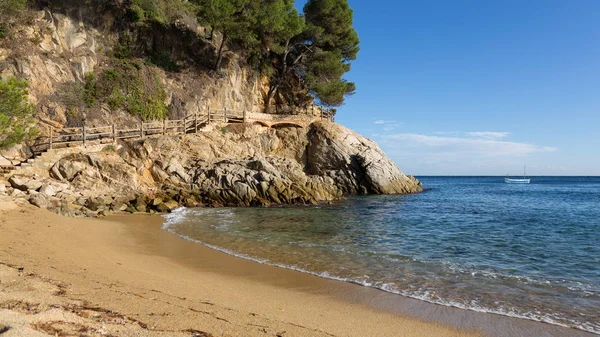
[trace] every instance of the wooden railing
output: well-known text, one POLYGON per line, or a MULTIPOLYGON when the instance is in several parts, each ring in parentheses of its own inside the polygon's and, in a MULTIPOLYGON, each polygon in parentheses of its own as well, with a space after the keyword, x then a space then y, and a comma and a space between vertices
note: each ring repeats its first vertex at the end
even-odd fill
MULTIPOLYGON (((35 157, 47 150, 59 147, 78 145, 86 146, 86 142, 99 141, 108 141, 115 142, 119 139, 132 139, 137 138, 142 139, 153 136, 160 135, 182 134, 197 133, 201 127, 217 122, 241 123, 248 121, 247 116, 254 113, 236 112, 226 109, 221 110, 210 110, 205 113, 198 113, 186 116, 182 119, 176 120, 169 120, 140 122, 138 126, 124 129, 120 129, 115 125, 95 127, 83 127, 63 128, 58 131, 49 122, 43 122, 48 128, 48 135, 38 137, 33 144, 29 146, 35 157)), ((333 114, 328 110, 313 106, 304 109, 304 113, 298 114, 289 119, 275 119, 275 124, 283 122, 299 122, 299 116, 305 116, 304 122, 313 118, 327 119, 333 121, 333 114)), ((7 166, 0 166, 0 175, 5 174, 15 169, 30 160, 7 166)), ((251 120, 255 122, 266 122, 255 116, 251 120)))
MULTIPOLYGON (((180 120, 143 121, 139 123, 137 127, 133 127, 121 129, 115 125, 96 127, 89 127, 63 128, 57 133, 52 126, 48 126, 49 128, 48 136, 41 137, 37 142, 38 147, 45 145, 50 149, 59 145, 66 145, 78 143, 84 146, 90 141, 101 141, 107 139, 114 141, 121 139, 144 138, 157 135, 177 134, 196 133, 200 127, 216 121, 226 121, 227 114, 214 111, 203 115, 197 114, 189 115, 180 120)), ((238 116, 231 115, 230 119, 238 116)))
MULTIPOLYGON (((136 138, 143 139, 150 136, 161 135, 197 133, 201 127, 217 122, 237 122, 239 123, 247 121, 247 111, 237 112, 226 109, 220 110, 210 110, 205 114, 198 113, 186 116, 182 119, 176 120, 168 120, 140 122, 138 126, 124 129, 120 129, 115 125, 96 127, 86 127, 64 128, 57 132, 52 126, 48 125, 49 131, 47 136, 43 136, 37 139, 36 144, 32 148, 34 153, 53 148, 60 145, 65 146, 69 146, 72 144, 79 144, 85 146, 87 142, 109 140, 115 142, 120 139, 131 139, 136 138)), ((321 109, 319 113, 321 119, 332 119, 332 115, 327 111, 321 109)))

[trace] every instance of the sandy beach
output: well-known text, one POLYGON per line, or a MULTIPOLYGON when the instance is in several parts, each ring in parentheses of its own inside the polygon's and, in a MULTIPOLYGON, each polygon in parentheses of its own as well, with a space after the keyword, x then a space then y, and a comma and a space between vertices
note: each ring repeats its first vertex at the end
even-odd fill
POLYGON ((102 219, 75 219, 63 217, 29 206, 14 207, 5 202, 0 213, 0 326, 6 330, 2 336, 65 336, 83 334, 90 336, 468 336, 495 335, 581 335, 577 331, 526 321, 427 304, 368 288, 260 264, 233 257, 181 239, 160 229, 162 218, 158 216, 134 215, 117 215, 102 219))
POLYGON ((326 281, 311 276, 290 272, 237 259, 185 241, 160 230, 160 217, 143 216, 135 223, 124 224, 116 220, 70 219, 28 206, 0 212, 0 322, 7 330, 2 336, 33 336, 85 334, 95 336, 396 336, 477 336, 475 333, 373 310, 361 305, 337 301, 326 294, 333 289, 323 288, 321 294, 301 289, 308 278, 316 282, 326 281), (252 277, 257 272, 267 278, 283 273, 288 275, 276 277, 282 285, 269 284, 252 277), (159 256, 155 252, 166 252, 169 256, 159 256))

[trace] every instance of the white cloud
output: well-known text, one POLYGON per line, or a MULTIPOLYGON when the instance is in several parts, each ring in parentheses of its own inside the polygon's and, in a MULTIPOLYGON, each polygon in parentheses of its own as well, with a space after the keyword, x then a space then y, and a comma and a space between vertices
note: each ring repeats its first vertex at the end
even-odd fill
POLYGON ((402 125, 398 122, 394 120, 375 120, 374 123, 375 124, 379 126, 383 132, 389 132, 393 131, 402 125))
POLYGON ((482 132, 468 132, 467 135, 475 138, 486 139, 493 139, 491 140, 497 139, 501 139, 506 137, 511 134, 509 133, 511 132, 497 132, 486 131, 482 132))
POLYGON ((397 121, 393 120, 376 120, 375 119, 374 124, 382 125, 383 124, 394 124, 394 125, 398 124, 397 121))
POLYGON ((467 136, 439 136, 419 134, 405 133, 383 135, 382 140, 388 146, 393 144, 402 151, 433 154, 447 157, 451 156, 457 158, 472 157, 474 158, 481 157, 525 156, 533 153, 542 152, 549 152, 556 151, 558 148, 541 146, 525 143, 513 142, 501 140, 510 134, 506 132, 471 132, 464 134, 467 136))

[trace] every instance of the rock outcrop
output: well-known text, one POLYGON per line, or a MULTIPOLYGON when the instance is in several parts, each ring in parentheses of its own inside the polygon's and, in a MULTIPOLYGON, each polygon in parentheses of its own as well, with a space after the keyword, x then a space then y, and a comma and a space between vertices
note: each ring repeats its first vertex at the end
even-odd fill
POLYGON ((393 161, 387 157, 375 142, 360 135, 340 125, 324 122, 316 122, 312 127, 309 136, 309 143, 307 151, 308 172, 315 175, 331 176, 339 187, 347 194, 401 194, 412 193, 420 191, 420 184, 414 177, 404 175, 393 161))
POLYGON ((49 169, 28 175, 26 171, 9 179, 11 187, 6 191, 37 206, 70 216, 103 214, 114 211, 147 212, 168 212, 180 206, 265 206, 277 204, 312 204, 337 200, 348 194, 394 194, 415 193, 422 190, 420 183, 412 177, 404 175, 373 141, 365 138, 342 126, 329 122, 315 122, 306 129, 294 127, 266 128, 249 124, 232 124, 190 135, 180 136, 164 136, 144 140, 108 145, 99 151, 84 153, 72 153, 53 157, 53 162, 44 163, 49 169))

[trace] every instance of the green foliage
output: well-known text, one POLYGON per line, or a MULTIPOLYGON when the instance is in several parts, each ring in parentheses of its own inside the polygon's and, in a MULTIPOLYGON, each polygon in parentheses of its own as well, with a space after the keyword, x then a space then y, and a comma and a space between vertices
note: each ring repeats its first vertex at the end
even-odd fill
POLYGON ((166 92, 153 71, 138 62, 124 61, 120 61, 112 68, 104 71, 97 77, 93 74, 89 74, 83 86, 82 95, 82 100, 88 109, 95 107, 99 104, 106 103, 112 109, 124 109, 133 115, 140 116, 143 120, 152 119, 163 119, 167 117, 169 109, 164 102, 166 98, 166 92))
MULTIPOLYGON (((343 104, 344 98, 355 92, 355 84, 343 79, 343 75, 350 70, 350 61, 355 60, 359 49, 359 38, 353 27, 353 12, 348 5, 347 0, 309 0, 304 8, 305 16, 299 15, 292 0, 258 0, 246 2, 251 4, 248 17, 248 22, 252 31, 246 45, 250 50, 248 63, 270 78, 270 90, 265 100, 268 107, 276 93, 290 105, 303 104, 306 100, 298 96, 296 92, 308 89, 321 103, 330 106, 337 106, 343 104)), ((225 0, 203 0, 212 3, 225 0)), ((218 12, 221 7, 211 7, 218 12)))
POLYGON ((171 59, 168 53, 164 52, 153 52, 148 56, 145 63, 151 66, 156 66, 166 71, 173 72, 179 72, 180 70, 179 66, 171 59))
POLYGON ((112 53, 113 57, 120 59, 129 59, 133 57, 134 44, 129 34, 123 34, 119 36, 118 43, 114 47, 112 53))
POLYGON ((255 20, 255 11, 253 11, 253 2, 248 0, 196 0, 198 7, 198 18, 201 24, 209 26, 213 29, 221 32, 222 36, 214 69, 219 70, 227 42, 231 40, 246 46, 251 45, 256 42, 255 33, 251 28, 255 20))
POLYGON ((348 5, 347 0, 309 0, 304 9, 308 24, 306 33, 313 52, 307 55, 306 64, 304 68, 306 84, 309 89, 323 104, 330 106, 338 106, 343 103, 345 96, 353 94, 355 90, 355 84, 347 81, 342 77, 350 68, 349 62, 356 59, 359 48, 359 38, 353 27, 353 11, 348 5))
POLYGON ((38 34, 36 34, 30 38, 30 41, 36 45, 39 45, 43 40, 43 38, 38 34))
POLYGON ((253 10, 254 12, 253 29, 264 50, 280 54, 285 52, 288 45, 291 39, 301 34, 305 26, 304 17, 299 15, 294 6, 294 0, 263 0, 251 2, 254 4, 253 10))
POLYGON ((8 18, 13 17, 20 15, 25 8, 29 0, 2 0, 0 3, 0 17, 4 20, 8 18))
POLYGON ((153 0, 133 0, 133 4, 132 7, 138 14, 142 16, 140 21, 145 20, 151 20, 163 23, 167 20, 164 14, 160 9, 157 3, 157 1, 153 0))
POLYGON ((97 102, 96 93, 98 88, 98 84, 94 73, 90 73, 86 75, 85 83, 83 87, 82 95, 83 101, 88 108, 92 106, 97 102))
POLYGON ((164 24, 172 23, 187 17, 194 17, 197 10, 196 6, 191 2, 183 0, 133 0, 127 11, 127 16, 130 21, 141 24, 147 21, 152 21, 164 24))
POLYGON ((359 49, 359 39, 357 33, 352 26, 353 22, 353 12, 346 0, 309 0, 304 8, 306 19, 311 27, 312 39, 315 46, 326 52, 341 52, 343 61, 348 61, 355 60, 359 49))
POLYGON ((0 22, 0 39, 1 39, 5 38, 8 34, 9 30, 8 31, 9 27, 7 23, 2 22, 1 24, 0 22))
POLYGON ((0 0, 0 39, 7 37, 9 34, 10 28, 14 25, 16 21, 20 19, 27 5, 28 0, 0 0))
POLYGON ((114 145, 108 145, 106 146, 100 151, 105 152, 116 152, 116 149, 114 145))
POLYGON ((35 121, 31 118, 34 112, 34 106, 28 102, 28 83, 10 76, 7 80, 0 79, 0 149, 9 147, 35 136, 38 130, 31 126, 35 121))

